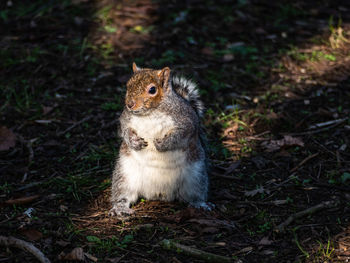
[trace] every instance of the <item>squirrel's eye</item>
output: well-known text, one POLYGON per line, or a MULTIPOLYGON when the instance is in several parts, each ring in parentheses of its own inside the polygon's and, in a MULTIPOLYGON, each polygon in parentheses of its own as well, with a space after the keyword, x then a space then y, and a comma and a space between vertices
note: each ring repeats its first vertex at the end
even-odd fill
POLYGON ((148 91, 149 94, 154 95, 156 92, 156 87, 155 86, 151 86, 148 91))

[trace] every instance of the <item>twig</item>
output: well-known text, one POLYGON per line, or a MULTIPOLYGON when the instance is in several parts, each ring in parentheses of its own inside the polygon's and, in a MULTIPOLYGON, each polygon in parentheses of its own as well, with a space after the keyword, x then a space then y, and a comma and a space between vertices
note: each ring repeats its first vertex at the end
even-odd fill
POLYGON ((261 138, 261 136, 265 135, 270 133, 270 131, 266 131, 262 132, 262 133, 251 136, 248 136, 244 138, 247 140, 259 140, 263 141, 265 140, 269 140, 269 138, 261 138))
POLYGON ((48 180, 44 180, 42 181, 41 181, 30 183, 20 187, 19 188, 15 190, 15 192, 20 191, 31 188, 38 185, 42 184, 46 181, 48 180))
POLYGON ((232 176, 223 175, 215 172, 213 172, 209 173, 215 177, 226 179, 233 180, 241 180, 240 178, 232 176))
POLYGON ((296 166, 290 170, 291 173, 295 172, 297 170, 308 161, 313 158, 319 155, 319 153, 320 152, 316 153, 307 157, 303 160, 296 166))
POLYGON ((304 216, 312 214, 317 212, 320 210, 329 208, 333 207, 337 205, 337 202, 333 201, 326 201, 319 204, 304 210, 294 214, 288 217, 287 220, 282 223, 275 228, 275 231, 278 232, 283 232, 285 229, 285 227, 292 223, 295 220, 304 216))
POLYGON ((282 135, 298 136, 307 135, 315 134, 323 132, 328 130, 337 126, 347 120, 343 118, 341 122, 334 123, 333 125, 323 128, 316 130, 309 131, 305 132, 295 133, 282 133, 282 135))
POLYGON ((207 262, 218 262, 222 263, 229 262, 234 262, 231 258, 219 255, 214 254, 197 249, 189 247, 189 246, 182 245, 172 240, 165 239, 161 241, 161 243, 162 247, 168 250, 173 250, 177 252, 181 253, 201 259, 207 262))
POLYGON ((342 118, 344 119, 340 119, 324 122, 320 123, 309 126, 309 129, 312 129, 321 128, 325 126, 328 126, 334 124, 338 124, 343 122, 347 120, 349 118, 342 118))
POLYGON ((19 248, 23 250, 25 250, 34 255, 40 262, 45 263, 50 263, 50 260, 38 249, 33 245, 31 243, 12 237, 10 237, 0 236, 0 245, 5 246, 11 246, 19 248))
POLYGON ((65 134, 69 131, 71 130, 82 123, 91 119, 94 116, 89 115, 91 116, 88 116, 81 120, 75 123, 69 127, 65 130, 61 132, 59 132, 58 131, 57 136, 61 136, 65 134))
POLYGON ((24 185, 20 187, 15 190, 14 191, 16 192, 28 189, 38 185, 40 185, 44 183, 49 180, 57 174, 57 172, 54 172, 51 176, 41 181, 34 182, 24 185))

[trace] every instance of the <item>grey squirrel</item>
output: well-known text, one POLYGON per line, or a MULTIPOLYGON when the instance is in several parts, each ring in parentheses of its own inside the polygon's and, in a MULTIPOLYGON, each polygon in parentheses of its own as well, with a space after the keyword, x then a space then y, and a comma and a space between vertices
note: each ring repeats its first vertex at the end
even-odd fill
POLYGON ((124 216, 134 213, 130 206, 141 197, 151 200, 161 200, 168 201, 179 200, 197 208, 211 209, 206 203, 208 189, 207 158, 202 139, 204 135, 200 125, 200 118, 203 113, 203 104, 200 100, 197 88, 193 82, 182 77, 173 76, 170 69, 166 67, 161 70, 137 67, 133 62, 133 75, 127 83, 127 89, 125 101, 125 107, 120 117, 120 130, 122 142, 113 174, 111 197, 112 208, 109 214, 113 216, 124 216))

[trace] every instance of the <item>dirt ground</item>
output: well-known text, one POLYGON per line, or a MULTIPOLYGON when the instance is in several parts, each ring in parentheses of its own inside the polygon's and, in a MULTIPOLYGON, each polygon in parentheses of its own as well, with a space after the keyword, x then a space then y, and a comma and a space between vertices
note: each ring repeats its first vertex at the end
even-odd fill
POLYGON ((37 262, 36 257, 22 248, 3 245, 3 239, 11 236, 31 243, 53 262, 76 260, 85 262, 348 262, 350 255, 350 4, 346 1, 316 0, 307 1, 227 0, 184 1, 136 0, 129 1, 49 0, 3 0, 0 6, 0 262, 37 262), (122 220, 108 216, 111 175, 120 142, 117 134, 118 118, 124 105, 125 84, 132 72, 131 65, 134 60, 141 67, 161 68, 167 66, 197 82, 207 110, 203 122, 207 131, 211 163, 209 201, 216 206, 212 212, 197 210, 177 202, 169 203, 141 199, 134 207, 136 214, 130 218, 122 220), (166 240, 183 246, 169 249, 163 244, 166 240))

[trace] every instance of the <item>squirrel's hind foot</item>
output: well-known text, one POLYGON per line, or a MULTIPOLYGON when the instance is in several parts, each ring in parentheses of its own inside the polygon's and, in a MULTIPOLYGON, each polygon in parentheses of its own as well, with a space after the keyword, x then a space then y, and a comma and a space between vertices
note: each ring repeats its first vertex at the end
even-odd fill
POLYGON ((110 210, 108 215, 111 216, 122 217, 126 217, 131 215, 134 214, 134 210, 124 205, 116 204, 118 205, 114 205, 110 210))
POLYGON ((215 207, 215 205, 209 202, 195 202, 197 203, 193 203, 189 205, 198 209, 202 209, 208 211, 212 211, 215 207))

